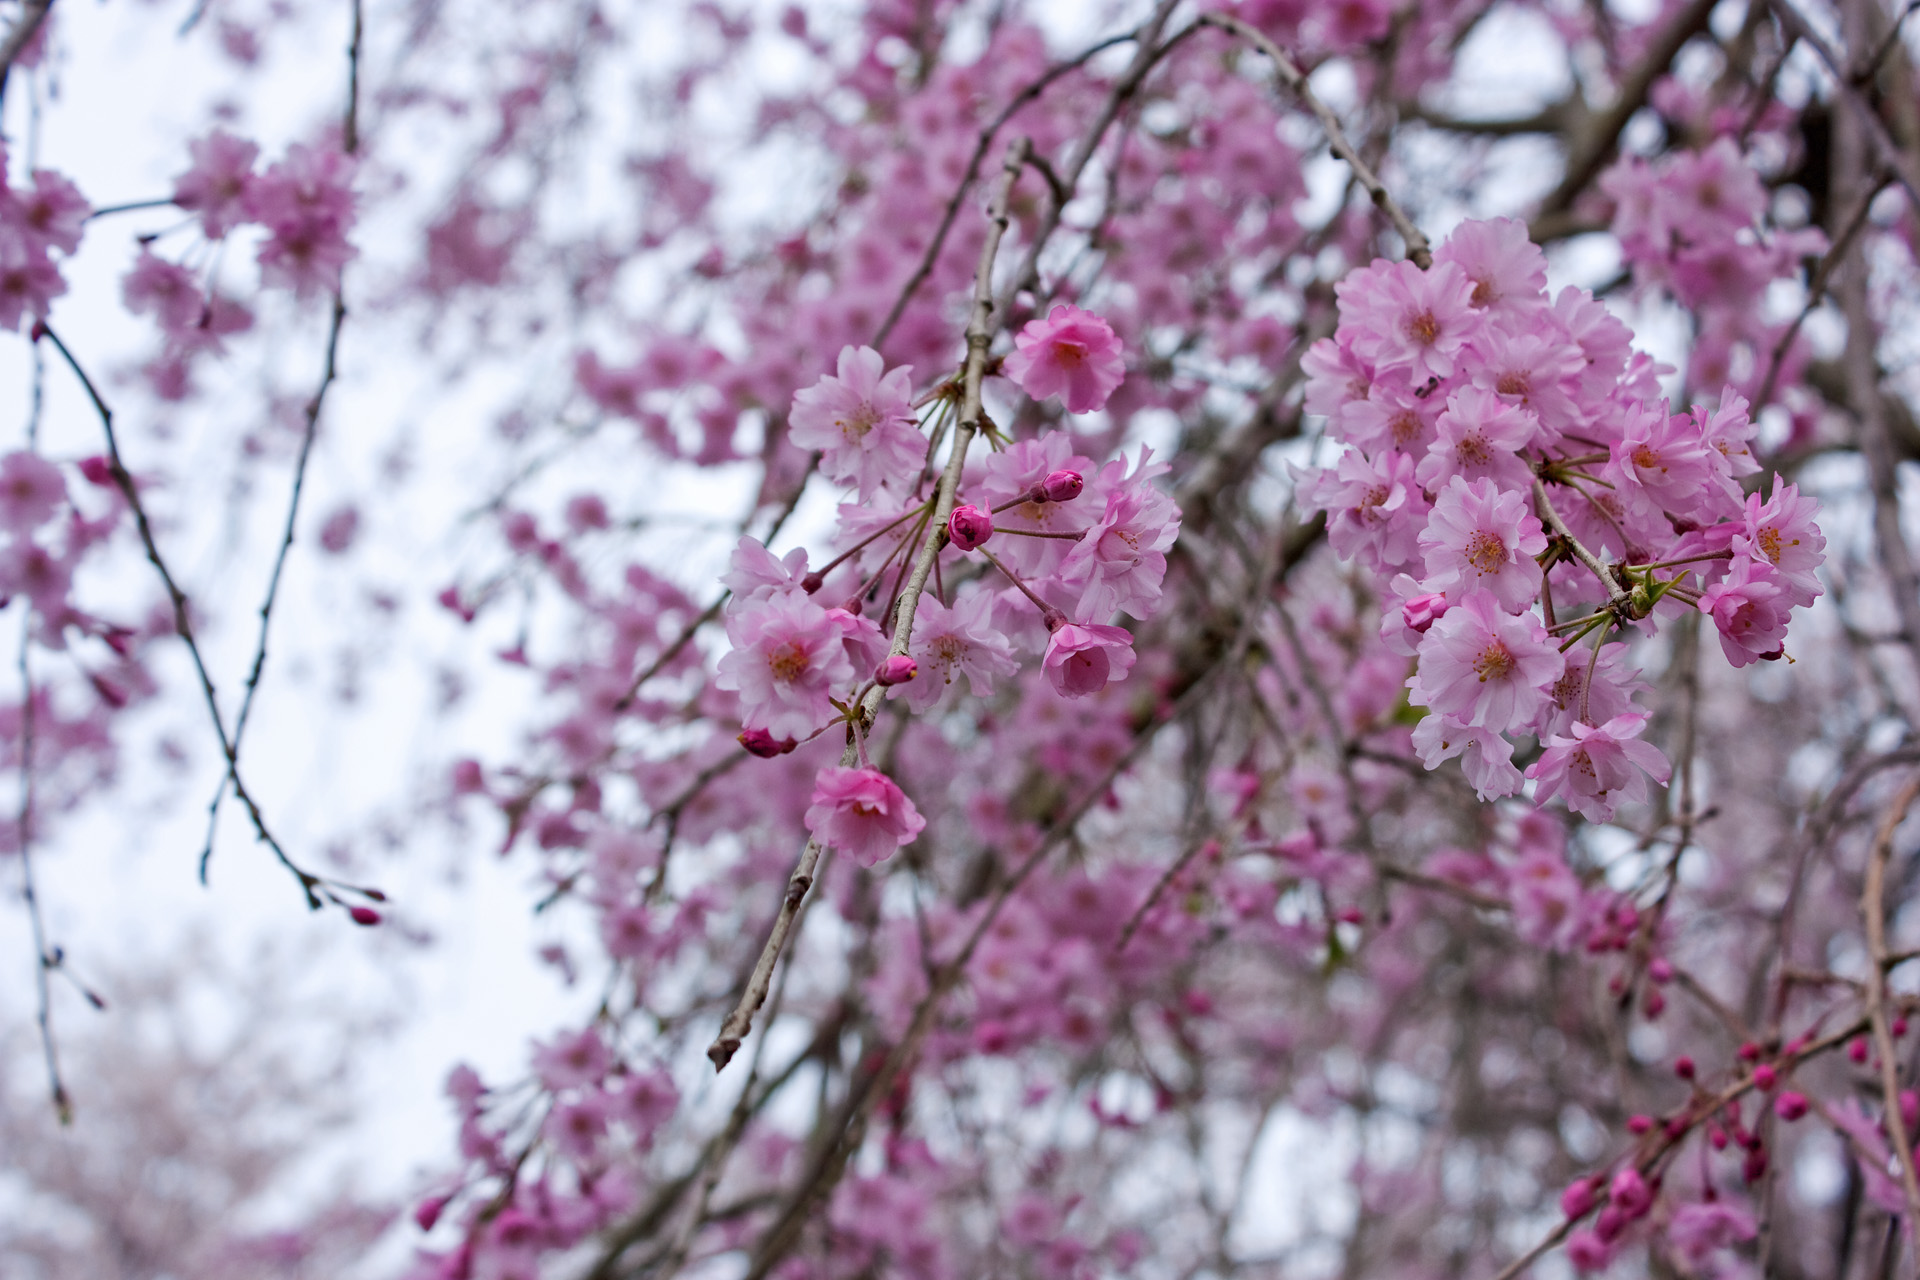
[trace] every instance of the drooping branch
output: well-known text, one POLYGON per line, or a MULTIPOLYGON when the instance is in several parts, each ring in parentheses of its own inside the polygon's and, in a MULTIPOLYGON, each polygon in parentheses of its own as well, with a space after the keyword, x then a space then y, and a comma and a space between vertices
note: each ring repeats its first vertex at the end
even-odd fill
POLYGON ((1219 28, 1253 45, 1267 57, 1283 84, 1311 110, 1326 131, 1332 152, 1346 163, 1375 205, 1385 213, 1405 244, 1407 257, 1423 270, 1432 264, 1431 245, 1373 170, 1351 145, 1336 114, 1313 90, 1306 76, 1274 42, 1250 24, 1226 14, 1215 12, 1201 16, 1198 23, 1219 28))
MULTIPOLYGON (((1010 222, 1009 206, 1014 185, 1025 165, 1030 144, 1022 137, 1011 144, 988 213, 989 227, 976 273, 973 307, 966 334, 968 351, 961 378, 961 404, 946 468, 940 479, 927 534, 897 603, 889 653, 904 654, 909 646, 916 609, 935 560, 946 541, 946 525, 954 505, 966 454, 983 418, 981 394, 989 350, 998 328, 991 278, 1001 240, 1010 222)), ((724 1068, 738 1050, 766 998, 774 970, 806 896, 813 885, 822 850, 818 837, 809 839, 788 882, 769 935, 740 998, 707 1051, 717 1070, 724 1068)), ((841 762, 850 767, 858 756, 854 738, 876 716, 884 690, 876 686, 868 691, 856 712, 863 725, 855 727, 841 762)))

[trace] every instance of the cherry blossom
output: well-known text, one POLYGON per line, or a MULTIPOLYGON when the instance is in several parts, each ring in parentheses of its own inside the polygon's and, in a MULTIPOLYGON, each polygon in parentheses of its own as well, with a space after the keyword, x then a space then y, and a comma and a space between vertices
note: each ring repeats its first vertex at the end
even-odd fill
POLYGON ((1104 319, 1068 303, 1055 306, 1045 318, 1031 321, 1015 336, 1016 349, 1003 360, 1002 371, 1035 400, 1060 396, 1070 414, 1092 413, 1101 409, 1125 377, 1121 342, 1104 319))
POLYGON ((873 867, 916 838, 927 825, 911 801, 891 779, 874 769, 833 767, 822 771, 816 780, 805 825, 823 844, 848 852, 863 866, 873 867))
POLYGON ((863 500, 884 486, 902 488, 924 460, 926 444, 915 423, 911 406, 911 367, 886 368, 880 354, 868 347, 843 347, 838 357, 837 374, 823 377, 818 383, 795 394, 789 420, 789 437, 797 447, 822 451, 822 471, 832 479, 852 483, 863 500))

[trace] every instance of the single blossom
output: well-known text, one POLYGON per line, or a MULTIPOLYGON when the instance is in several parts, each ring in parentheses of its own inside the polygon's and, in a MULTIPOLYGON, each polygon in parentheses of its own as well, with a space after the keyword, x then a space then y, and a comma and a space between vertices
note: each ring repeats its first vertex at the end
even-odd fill
POLYGON ((1486 321, 1484 315, 1473 307, 1474 284, 1456 262, 1439 263, 1424 271, 1408 260, 1390 263, 1378 260, 1372 266, 1351 273, 1336 286, 1342 330, 1350 332, 1353 351, 1377 372, 1404 369, 1414 383, 1451 377, 1464 347, 1486 321))
POLYGON ((842 621, 802 594, 787 592, 752 600, 730 615, 726 628, 733 648, 721 658, 717 668, 716 686, 741 694, 746 728, 765 730, 776 738, 805 738, 827 723, 834 713, 831 701, 834 692, 849 693, 856 669, 848 654, 848 633, 842 621))
POLYGON ((1101 517, 1072 548, 1058 572, 1064 580, 1084 583, 1077 613, 1089 617, 1106 617, 1123 608, 1143 618, 1159 600, 1166 567, 1165 551, 1173 545, 1179 529, 1179 511, 1173 500, 1149 482, 1158 469, 1150 466, 1150 451, 1143 450, 1132 474, 1124 482, 1117 479, 1124 464, 1117 460, 1102 471, 1102 481, 1114 482, 1101 517))
POLYGON ((258 145, 216 129, 205 137, 188 143, 193 166, 176 180, 173 201, 180 208, 200 214, 204 233, 211 239, 218 239, 248 218, 247 202, 255 177, 253 169, 259 153, 258 145))
POLYGON ((1550 735, 1543 753, 1525 772, 1539 784, 1535 794, 1536 803, 1541 803, 1561 793, 1569 807, 1593 822, 1610 822, 1619 803, 1645 801, 1647 776, 1664 783, 1669 775, 1669 765, 1660 750, 1638 738, 1648 722, 1644 712, 1618 715, 1598 726, 1584 722, 1573 723, 1570 736, 1550 735))
POLYGON ((1512 794, 1520 788, 1522 776, 1512 762, 1513 744, 1492 729, 1463 724, 1445 715, 1434 713, 1423 717, 1412 734, 1412 746, 1428 771, 1457 756, 1462 756, 1462 767, 1480 800, 1487 802, 1512 794))
POLYGON ((1732 550, 1777 571, 1792 605, 1809 606, 1822 591, 1816 571, 1824 561, 1825 538, 1814 521, 1819 509, 1818 501, 1801 495, 1796 484, 1783 484, 1776 475, 1771 495, 1763 503, 1758 492, 1747 496, 1744 513, 1745 527, 1732 538, 1732 550))
POLYGON ((821 452, 821 471, 834 481, 853 483, 862 501, 883 486, 907 489, 925 462, 927 443, 912 412, 911 366, 886 370, 881 355, 872 348, 845 346, 838 356, 837 375, 824 376, 814 386, 796 393, 789 419, 789 440, 797 447, 821 452))
POLYGON ((1467 595, 1431 626, 1419 645, 1417 674, 1409 681, 1412 701, 1468 725, 1487 728, 1495 733, 1528 728, 1547 703, 1546 688, 1562 674, 1563 662, 1537 617, 1530 613, 1515 616, 1504 612, 1491 594, 1478 590, 1467 595))
POLYGON ((820 771, 812 796, 812 804, 805 814, 805 825, 820 843, 849 853, 864 866, 874 866, 917 837, 927 824, 911 801, 891 779, 873 768, 831 767, 820 771))
POLYGON ((1472 481, 1490 479, 1505 489, 1524 490, 1529 486, 1533 473, 1521 453, 1537 436, 1540 424, 1532 412, 1475 385, 1455 391, 1437 421, 1438 436, 1415 471, 1421 484, 1436 491, 1456 477, 1472 481))
POLYGON ((1098 692, 1109 683, 1123 680, 1135 661, 1130 632, 1119 626, 1069 624, 1058 625, 1052 632, 1043 660, 1045 672, 1057 691, 1067 697, 1079 697, 1098 692))
POLYGON ((977 548, 989 539, 993 531, 993 523, 990 513, 976 506, 968 504, 955 507, 949 516, 948 533, 952 544, 963 552, 969 552, 977 548))
POLYGON ((1698 607, 1714 619, 1723 651, 1731 664, 1738 669, 1758 660, 1779 658, 1783 653, 1791 604, 1783 577, 1768 564, 1738 557, 1722 580, 1705 588, 1698 607))
POLYGON ((1508 611, 1523 608, 1539 593, 1543 573, 1534 558, 1546 549, 1547 541, 1540 520, 1533 514, 1527 494, 1501 489, 1487 477, 1469 483, 1456 475, 1437 496, 1428 523, 1417 537, 1424 554, 1427 590, 1444 591, 1452 603, 1475 591, 1489 591, 1508 611))
POLYGON ((1046 318, 1030 321, 1015 337, 1016 350, 1005 357, 1001 370, 1035 401, 1060 395, 1069 413, 1090 413, 1101 409, 1124 378, 1121 342, 1104 319, 1071 304, 1056 305, 1046 318))
POLYGON ((964 676, 974 697, 990 696, 997 680, 1011 678, 1019 669, 1009 639, 992 625, 990 616, 993 605, 991 593, 977 590, 962 596, 952 607, 944 605, 931 592, 922 598, 916 612, 910 652, 922 669, 922 676, 900 689, 912 711, 921 713, 938 701, 957 676, 964 676))
POLYGON ((1396 450, 1387 450, 1370 459, 1355 449, 1343 453, 1332 468, 1295 473, 1301 501, 1308 509, 1328 512, 1328 540, 1335 552, 1384 574, 1418 566, 1422 557, 1418 540, 1430 512, 1425 492, 1415 478, 1413 458, 1396 450))

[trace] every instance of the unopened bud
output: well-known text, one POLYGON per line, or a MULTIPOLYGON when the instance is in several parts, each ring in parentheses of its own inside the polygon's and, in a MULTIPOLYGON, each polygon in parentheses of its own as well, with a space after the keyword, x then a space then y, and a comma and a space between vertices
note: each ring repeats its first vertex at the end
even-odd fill
POLYGON ((800 584, 804 592, 810 595, 818 591, 823 584, 824 579, 821 573, 816 571, 807 573, 801 580, 800 584))
POLYGON ((737 735, 737 740, 751 754, 760 758, 775 758, 796 749, 797 743, 793 738, 776 739, 764 729, 748 729, 737 735))
POLYGON ((1676 1059, 1674 1066, 1675 1074, 1683 1080, 1691 1080, 1695 1078, 1696 1068, 1694 1061, 1690 1056, 1683 1055, 1676 1059))
POLYGON ((950 516, 948 528, 951 541, 962 551, 974 550, 988 540, 993 531, 992 519, 987 512, 973 505, 962 505, 954 509, 950 516))
POLYGON ((1593 1208, 1596 1199, 1592 1182, 1586 1178, 1582 1178, 1569 1185, 1563 1192, 1560 1198, 1560 1206, 1567 1219, 1576 1220, 1582 1217, 1593 1208))
POLYGON ((903 684, 914 680, 918 674, 918 667, 914 659, 906 655, 892 655, 882 662, 874 673, 875 682, 883 687, 903 684))
POLYGON ((381 914, 372 908, 364 906, 355 906, 349 909, 350 916, 356 924, 367 927, 378 925, 382 919, 381 914))
POLYGON ((1041 500, 1051 502, 1063 502, 1072 501, 1080 495, 1084 488, 1084 478, 1079 472, 1064 469, 1051 472, 1037 487, 1041 500))
POLYGON ((424 1201, 415 1209, 414 1220, 423 1232, 430 1231, 437 1222, 449 1200, 448 1196, 435 1196, 424 1201))
POLYGON ((1784 1121, 1796 1121, 1806 1115, 1809 1109, 1809 1103, 1805 1095, 1797 1091, 1788 1091, 1781 1094, 1775 1101, 1775 1113, 1784 1121))
POLYGON ((83 477, 92 484, 101 487, 115 487, 110 460, 105 455, 96 455, 82 459, 78 465, 83 477))
POLYGON ((1428 593, 1412 597, 1402 605, 1403 620, 1409 629, 1424 634, 1446 611, 1448 606, 1444 593, 1428 593))
POLYGON ((1760 1090, 1770 1092, 1777 1084, 1777 1073, 1771 1065, 1764 1064, 1754 1067, 1753 1078, 1755 1086, 1760 1090))
POLYGON ((1626 1123, 1627 1130, 1634 1135, 1643 1135, 1651 1131, 1654 1125, 1653 1117, 1643 1114, 1636 1114, 1629 1117, 1626 1123))

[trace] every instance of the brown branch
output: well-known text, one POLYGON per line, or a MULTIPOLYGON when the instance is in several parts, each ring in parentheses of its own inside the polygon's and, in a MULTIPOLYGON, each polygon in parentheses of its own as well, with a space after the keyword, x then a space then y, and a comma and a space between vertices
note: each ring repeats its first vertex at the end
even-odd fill
POLYGON ((35 788, 33 764, 36 722, 35 689, 30 668, 28 648, 34 613, 29 601, 22 630, 18 662, 22 691, 20 780, 17 824, 23 895, 29 917, 35 956, 35 984, 38 1028, 52 1104, 63 1127, 72 1123, 72 1104, 62 1078, 51 1021, 50 972, 59 961, 55 950, 48 945, 33 869, 32 853, 35 788))
POLYGON ((1563 179, 1541 203, 1536 219, 1565 212, 1594 179, 1614 151, 1621 131, 1646 101, 1650 89, 1688 40, 1705 29, 1716 0, 1692 0, 1647 47, 1645 53, 1620 82, 1610 104, 1592 117, 1586 130, 1570 145, 1563 179))
MULTIPOLYGON (((989 227, 976 273, 973 308, 966 335, 968 351, 962 377, 962 403, 947 465, 938 488, 928 531, 896 609, 890 654, 906 653, 917 606, 935 559, 946 542, 946 525, 953 507, 966 454, 984 414, 980 393, 990 347, 998 328, 991 273, 1008 224, 1012 190, 1025 164, 1031 145, 1021 137, 1010 146, 988 214, 989 227)), ((707 1052, 717 1071, 725 1068, 750 1030, 754 1016, 766 999, 773 972, 800 909, 815 880, 822 847, 817 837, 809 839, 788 882, 768 937, 745 988, 707 1052)), ((876 686, 868 691, 858 710, 858 720, 842 759, 842 768, 852 764, 858 753, 853 738, 872 722, 885 691, 876 686)))
POLYGON ((1879 1058, 1880 1080, 1886 1111, 1886 1125, 1898 1159, 1910 1223, 1920 1223, 1920 1174, 1916 1170, 1913 1142, 1901 1112, 1898 1058, 1886 1011, 1886 977, 1889 954, 1886 941, 1885 876, 1891 856, 1894 835, 1920 793, 1920 776, 1916 776, 1901 790, 1879 824, 1869 856, 1861 902, 1871 962, 1866 982, 1868 1011, 1876 1053, 1879 1058))
POLYGON ((1198 24, 1216 27, 1249 42, 1269 59, 1279 79, 1308 107, 1321 123, 1334 154, 1347 163, 1360 185, 1367 191, 1374 204, 1385 213, 1406 244, 1407 257, 1424 270, 1433 262, 1429 243, 1364 159, 1360 157, 1348 140, 1337 116, 1313 91, 1306 76, 1277 45, 1252 25, 1224 13, 1210 12, 1198 19, 1198 24))
POLYGON ((1809 24, 1789 0, 1768 0, 1769 5, 1790 36, 1813 47, 1834 77, 1838 91, 1852 117, 1864 130, 1879 163, 1894 174, 1916 203, 1920 205, 1920 169, 1891 136, 1879 114, 1861 92, 1850 73, 1843 55, 1809 24))
POLYGON ((54 0, 26 0, 21 16, 0 41, 0 102, 3 102, 9 73, 13 65, 38 33, 50 12, 54 0))
POLYGON ((319 910, 323 902, 317 890, 322 878, 297 865, 270 831, 261 809, 242 779, 235 749, 218 704, 218 696, 191 621, 189 601, 160 552, 147 510, 121 454, 111 411, 87 373, 55 331, 43 321, 36 324, 35 333, 50 340, 83 387, 101 422, 107 446, 110 476, 133 512, 136 529, 148 560, 160 578, 171 605, 175 631, 188 650, 225 764, 227 782, 246 810, 259 840, 268 845, 278 861, 297 879, 310 909, 319 910))

